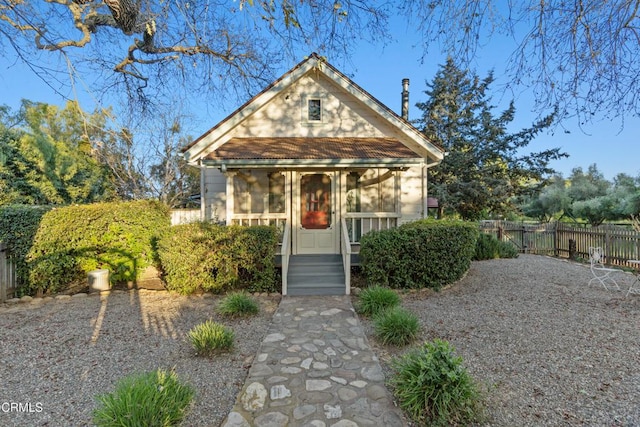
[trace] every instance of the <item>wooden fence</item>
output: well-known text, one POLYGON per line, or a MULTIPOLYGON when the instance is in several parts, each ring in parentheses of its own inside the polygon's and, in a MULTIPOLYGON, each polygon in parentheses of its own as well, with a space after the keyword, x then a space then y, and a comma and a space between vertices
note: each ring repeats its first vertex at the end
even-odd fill
POLYGON ((200 221, 201 212, 199 208, 197 209, 175 209, 171 210, 171 225, 176 225, 183 224, 200 221))
POLYGON ((7 246, 0 242, 0 303, 5 302, 7 299, 12 298, 16 287, 16 277, 15 266, 8 254, 7 246))
POLYGON ((480 228, 482 232, 496 235, 500 240, 512 242, 522 253, 530 253, 550 255, 564 257, 573 257, 588 258, 589 247, 602 247, 606 256, 606 260, 608 264, 632 267, 627 261, 631 259, 640 259, 640 233, 629 227, 607 224, 591 228, 556 222, 546 223, 530 223, 503 221, 481 221, 480 228))

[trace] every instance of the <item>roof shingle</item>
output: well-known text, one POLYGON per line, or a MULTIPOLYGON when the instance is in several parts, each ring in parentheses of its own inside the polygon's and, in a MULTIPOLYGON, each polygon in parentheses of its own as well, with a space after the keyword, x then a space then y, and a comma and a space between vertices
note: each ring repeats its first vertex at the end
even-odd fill
POLYGON ((320 160, 333 159, 412 159, 420 157, 395 138, 322 137, 309 138, 301 137, 287 137, 283 138, 269 137, 262 138, 233 138, 214 151, 208 154, 204 159, 211 160, 242 160, 265 159, 273 160, 288 159, 320 160))

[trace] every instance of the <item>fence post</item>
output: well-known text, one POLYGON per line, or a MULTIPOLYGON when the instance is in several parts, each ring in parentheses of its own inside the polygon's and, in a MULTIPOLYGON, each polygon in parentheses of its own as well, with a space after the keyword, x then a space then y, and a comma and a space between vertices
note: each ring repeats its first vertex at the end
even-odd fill
POLYGON ((611 246, 610 243, 611 238, 610 227, 606 224, 604 225, 605 231, 605 244, 604 251, 606 264, 611 264, 611 257, 609 256, 610 252, 609 250, 611 246))
POLYGON ((568 244, 569 242, 569 259, 574 260, 576 260, 576 256, 577 248, 575 239, 569 239, 568 244))
POLYGON ((9 267, 7 262, 6 251, 5 253, 6 247, 1 241, 0 244, 0 303, 6 302, 7 297, 7 289, 9 285, 9 267))

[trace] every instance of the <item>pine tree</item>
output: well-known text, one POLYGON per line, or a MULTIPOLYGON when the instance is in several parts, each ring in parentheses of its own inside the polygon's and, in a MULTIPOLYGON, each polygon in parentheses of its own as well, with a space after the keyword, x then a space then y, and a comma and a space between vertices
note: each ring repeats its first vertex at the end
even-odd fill
POLYGON ((416 106, 423 112, 417 124, 427 136, 441 144, 448 153, 440 165, 429 169, 429 193, 439 199, 440 216, 445 211, 455 213, 465 219, 478 219, 491 214, 503 214, 513 210, 512 201, 514 197, 531 190, 531 183, 543 183, 554 171, 549 166, 550 161, 566 156, 557 148, 523 155, 522 150, 542 131, 553 123, 554 114, 548 115, 528 128, 512 134, 506 128, 515 118, 515 107, 512 100, 507 109, 495 116, 489 89, 494 80, 492 72, 484 79, 457 67, 450 57, 441 67, 425 92, 429 100, 416 106))

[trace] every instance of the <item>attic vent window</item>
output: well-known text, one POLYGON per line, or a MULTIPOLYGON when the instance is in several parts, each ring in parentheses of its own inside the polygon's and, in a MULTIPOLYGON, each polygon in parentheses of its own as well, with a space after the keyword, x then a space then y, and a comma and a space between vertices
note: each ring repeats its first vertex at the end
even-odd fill
POLYGON ((313 122, 322 122, 322 104, 320 99, 308 99, 308 121, 313 122))

